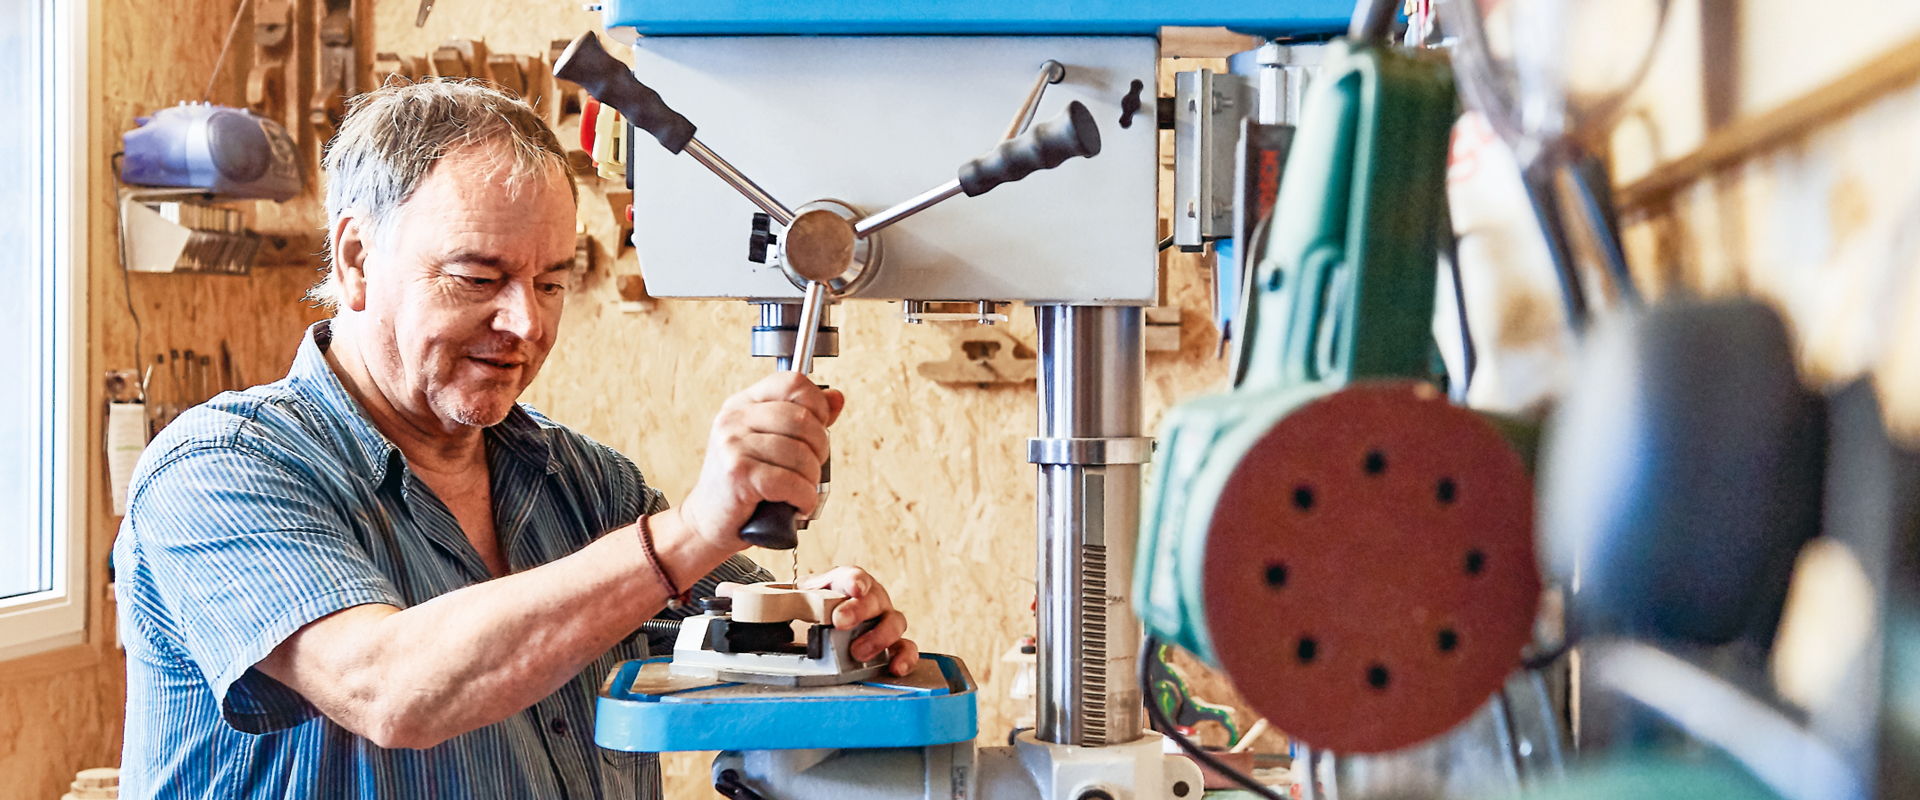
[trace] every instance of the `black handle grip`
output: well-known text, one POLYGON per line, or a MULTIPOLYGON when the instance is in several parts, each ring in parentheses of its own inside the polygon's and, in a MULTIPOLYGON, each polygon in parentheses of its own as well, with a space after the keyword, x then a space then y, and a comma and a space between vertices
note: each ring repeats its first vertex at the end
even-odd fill
POLYGON ((1101 151, 1101 140, 1097 125, 1088 109, 1078 101, 1073 101, 1060 116, 1036 126, 1021 136, 1002 142, 991 151, 961 166, 958 177, 963 190, 967 196, 978 196, 1001 184, 1019 180, 1036 171, 1055 167, 1075 156, 1093 157, 1101 151))
POLYGON ((797 509, 788 503, 764 501, 759 503, 753 515, 740 531, 741 540, 750 545, 776 550, 790 550, 797 547, 798 539, 796 521, 797 509))
POLYGON ((632 124, 649 132, 670 152, 678 154, 695 135, 696 125, 667 106, 658 94, 637 80, 625 64, 607 53, 594 32, 588 31, 573 41, 555 63, 554 76, 580 85, 596 100, 619 111, 632 124))

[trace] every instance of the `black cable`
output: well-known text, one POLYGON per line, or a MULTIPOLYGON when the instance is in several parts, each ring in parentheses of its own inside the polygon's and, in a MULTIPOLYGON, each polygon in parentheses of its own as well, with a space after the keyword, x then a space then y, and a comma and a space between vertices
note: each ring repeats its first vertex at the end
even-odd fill
POLYGON ((1158 251, 1164 251, 1173 245, 1174 240, 1173 236, 1169 235, 1158 242, 1158 251))
POLYGON ((1444 256, 1448 262, 1457 315, 1459 334, 1461 338, 1462 372, 1459 382, 1457 397, 1458 402, 1464 404, 1477 367, 1478 354, 1466 308, 1466 296, 1463 283, 1463 272, 1458 255, 1458 237, 1453 233, 1450 220, 1445 225, 1441 233, 1444 256))
POLYGON ((1549 650, 1522 659, 1521 669, 1528 671, 1540 671, 1552 665, 1571 651, 1573 644, 1571 640, 1561 642, 1561 643, 1549 650))
MULTIPOLYGON (((130 278, 130 269, 125 256, 127 244, 121 240, 120 248, 123 283, 126 305, 136 329, 135 356, 134 361, 137 372, 143 363, 143 327, 134 301, 130 278)), ((116 183, 121 191, 125 191, 125 184, 121 177, 121 163, 126 152, 120 151, 110 156, 110 166, 116 183)), ((140 380, 141 402, 148 402, 145 392, 146 384, 145 380, 140 380)), ((125 232, 125 221, 120 219, 117 234, 124 238, 125 232)), ((136 380, 145 377, 137 375, 136 380)))
POLYGON ((1225 776, 1266 800, 1289 800, 1251 777, 1226 764, 1206 751, 1183 734, 1169 721, 1154 699, 1152 682, 1149 676, 1149 660, 1159 647, 1158 639, 1150 634, 1144 637, 1138 660, 1138 678, 1146 703, 1147 712, 1153 727, 1174 742, 1191 757, 1218 773, 1225 776))

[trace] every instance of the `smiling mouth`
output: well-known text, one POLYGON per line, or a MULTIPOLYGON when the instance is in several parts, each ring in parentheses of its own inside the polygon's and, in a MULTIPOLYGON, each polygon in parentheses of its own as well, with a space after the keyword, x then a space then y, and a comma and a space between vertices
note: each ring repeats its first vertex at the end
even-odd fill
POLYGON ((511 370, 523 366, 525 362, 486 358, 480 357, 469 357, 471 360, 498 370, 511 370))

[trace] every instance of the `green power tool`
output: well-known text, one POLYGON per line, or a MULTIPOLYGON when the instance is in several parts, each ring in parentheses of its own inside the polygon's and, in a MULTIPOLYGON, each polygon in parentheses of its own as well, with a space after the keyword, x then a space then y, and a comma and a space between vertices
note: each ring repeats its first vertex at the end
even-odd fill
POLYGON ((1438 247, 1448 232, 1444 173, 1457 100, 1446 62, 1374 43, 1335 42, 1311 88, 1234 340, 1243 344, 1233 389, 1188 402, 1168 412, 1159 440, 1155 479, 1144 500, 1134 596, 1139 616, 1156 639, 1181 646, 1229 674, 1250 704, 1278 728, 1314 746, 1344 752, 1376 752, 1403 747, 1443 732, 1468 716, 1499 688, 1528 641, 1541 588, 1532 543, 1532 485, 1521 457, 1486 418, 1450 404, 1428 377, 1438 247))

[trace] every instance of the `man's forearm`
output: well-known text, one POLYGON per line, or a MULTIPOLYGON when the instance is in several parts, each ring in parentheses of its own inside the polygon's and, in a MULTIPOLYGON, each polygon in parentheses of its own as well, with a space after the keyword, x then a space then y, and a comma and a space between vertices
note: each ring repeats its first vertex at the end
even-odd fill
MULTIPOLYGON (((259 664, 263 671, 295 689, 335 721, 385 747, 425 747, 507 718, 545 698, 665 606, 669 593, 649 564, 632 526, 610 533, 578 552, 543 566, 454 591, 407 610, 372 605, 349 609, 309 624, 259 664)), ((684 526, 675 510, 651 517, 658 559, 678 587, 688 587, 731 555, 710 546, 684 526)))

